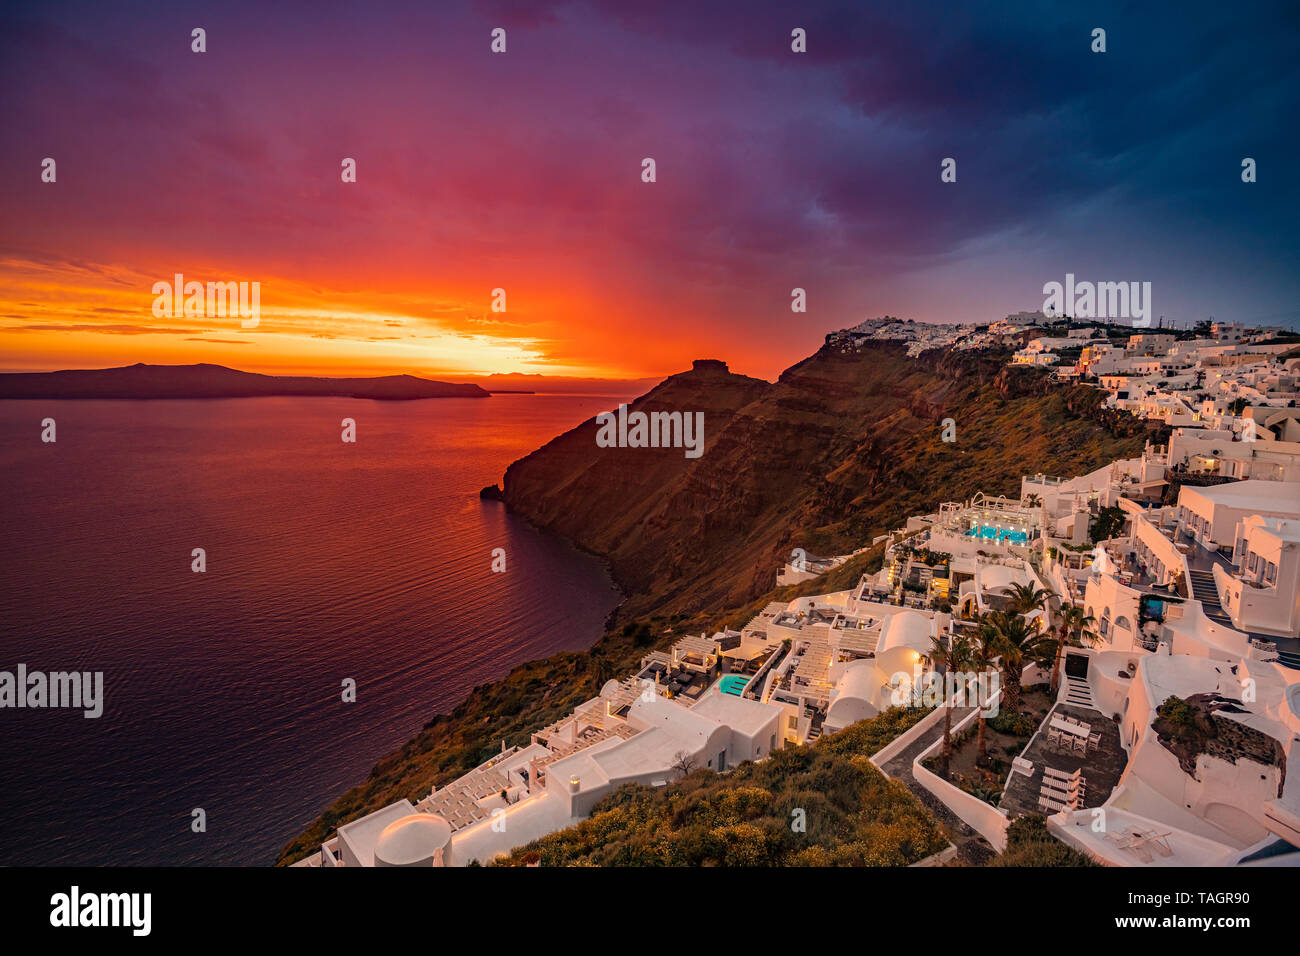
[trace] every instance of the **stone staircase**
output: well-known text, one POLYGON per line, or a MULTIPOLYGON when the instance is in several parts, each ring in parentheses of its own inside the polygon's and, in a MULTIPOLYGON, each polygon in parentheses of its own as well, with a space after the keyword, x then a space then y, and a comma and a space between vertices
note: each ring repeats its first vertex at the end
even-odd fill
POLYGON ((1274 638, 1278 651, 1278 661, 1281 665, 1291 669, 1300 670, 1300 639, 1290 638, 1274 638))
POLYGON ((1066 695, 1063 702, 1073 705, 1095 710, 1095 705, 1088 682, 1082 679, 1071 677, 1066 675, 1066 695))
MULTIPOLYGON (((1212 572, 1201 570, 1189 570, 1189 582, 1192 588, 1193 597, 1201 602, 1205 614, 1217 623, 1233 628, 1231 620, 1222 607, 1212 572)), ((1284 667, 1300 670, 1300 639, 1282 637, 1270 639, 1277 645, 1278 661, 1284 667)))
POLYGON ((1204 611, 1207 616, 1219 623, 1231 626, 1231 623, 1221 605, 1212 572, 1201 570, 1189 570, 1189 582, 1192 588, 1193 597, 1201 602, 1204 611))

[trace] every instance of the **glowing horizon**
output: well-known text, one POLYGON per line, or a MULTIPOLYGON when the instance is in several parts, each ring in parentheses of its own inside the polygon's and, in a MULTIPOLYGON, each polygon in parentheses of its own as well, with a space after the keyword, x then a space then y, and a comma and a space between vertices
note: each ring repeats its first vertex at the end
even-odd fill
POLYGON ((759 5, 633 13, 601 0, 531 10, 396 2, 362 18, 323 5, 310 14, 235 2, 215 8, 174 2, 133 18, 100 3, 54 3, 0 14, 0 86, 8 111, 0 133, 0 368, 35 369, 211 362, 257 371, 457 377, 516 372, 619 379, 664 377, 707 357, 768 380, 817 349, 827 333, 885 313, 921 321, 986 322, 1043 305, 1043 284, 1067 274, 1152 283, 1155 315, 1183 323, 1208 318, 1295 324, 1297 183, 1283 172, 1297 132, 1277 119, 1296 108, 1285 31, 1264 31, 1209 3, 1181 22, 1134 7, 1109 12, 1114 49, 1093 56, 1085 20, 1049 6, 1019 18, 956 10, 939 21, 921 11, 814 6, 802 12, 808 52, 791 52, 789 13, 759 5), (260 281, 263 313, 256 331, 235 322, 155 319, 150 287, 179 273, 201 281, 260 281), (1214 34, 1220 55, 1189 68, 1203 30, 1214 34), (488 36, 496 25, 509 30, 509 52, 492 54, 488 36), (202 54, 189 47, 199 12, 209 39, 202 54), (1242 155, 1259 160, 1258 182, 1241 182, 1242 155), (939 179, 944 156, 959 162, 956 182, 939 179), (792 289, 807 290, 807 312, 791 312, 792 289), (507 311, 491 311, 492 289, 506 289, 507 311), (656 182, 641 181, 643 158, 656 159, 656 182), (57 180, 41 181, 45 158, 57 160, 57 180), (356 182, 341 180, 346 158, 356 159, 356 182))
MULTIPOLYGON (((162 280, 121 268, 89 263, 77 270, 51 268, 37 263, 0 260, 0 309, 9 321, 0 328, 0 348, 11 371, 136 364, 189 364, 205 362, 276 374, 378 375, 399 373, 470 377, 506 373, 618 379, 643 377, 626 369, 570 362, 548 356, 547 324, 513 312, 494 314, 469 302, 367 292, 324 291, 290 280, 260 280, 263 295, 257 328, 243 329, 237 316, 157 319, 152 310, 152 283, 162 280), (25 321, 12 321, 23 310, 25 321)), ((231 272, 212 269, 186 275, 228 278, 231 272)))

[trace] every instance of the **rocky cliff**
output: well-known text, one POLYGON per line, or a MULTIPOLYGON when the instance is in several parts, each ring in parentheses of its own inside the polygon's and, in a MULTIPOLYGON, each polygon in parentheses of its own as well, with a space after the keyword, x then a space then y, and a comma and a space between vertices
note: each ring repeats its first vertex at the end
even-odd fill
MULTIPOLYGON (((504 680, 476 688, 451 714, 435 716, 409 744, 379 761, 369 777, 347 792, 283 849, 281 865, 315 852, 335 826, 404 797, 414 800, 491 756, 502 744, 527 744, 530 734, 596 694, 607 680, 627 674, 650 646, 665 646, 679 633, 715 629, 724 619, 747 620, 751 599, 790 598, 791 588, 771 593, 777 567, 795 545, 824 556, 858 547, 912 515, 980 491, 1017 494, 1022 473, 1079 474, 1141 450, 1146 426, 1129 416, 1109 422, 1096 389, 1060 387, 1035 370, 1004 370, 1007 355, 935 352, 908 359, 901 344, 829 344, 770 383, 734 374, 712 359, 669 378, 632 403, 632 410, 704 413, 704 453, 690 460, 675 448, 600 448, 597 424, 590 420, 510 466, 502 490, 484 489, 485 495, 501 495, 516 512, 607 558, 629 599, 593 649, 520 665, 504 680), (942 442, 943 422, 951 417, 956 441, 942 442)), ((855 561, 804 588, 851 587, 855 561)))
POLYGON ((832 342, 770 383, 730 373, 721 361, 701 361, 632 402, 631 411, 704 413, 704 453, 696 460, 677 449, 598 447, 596 421, 591 419, 510 466, 504 477, 502 496, 513 511, 609 560, 618 581, 629 596, 628 612, 684 612, 738 605, 772 587, 777 566, 797 546, 821 555, 859 548, 909 515, 976 492, 1017 494, 1023 473, 1073 474, 1089 470, 1106 460, 1139 452, 1147 429, 1137 420, 1102 422, 1093 389, 1060 386, 1039 373, 1006 369, 1004 355, 932 351, 909 359, 900 343, 876 342, 850 349, 832 342), (956 441, 941 440, 944 420, 952 419, 956 441))

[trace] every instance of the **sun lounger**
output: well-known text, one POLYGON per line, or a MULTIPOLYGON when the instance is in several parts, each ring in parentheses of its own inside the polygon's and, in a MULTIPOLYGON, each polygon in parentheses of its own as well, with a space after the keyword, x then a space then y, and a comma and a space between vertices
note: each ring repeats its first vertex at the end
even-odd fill
POLYGON ((1060 794, 1048 792, 1044 792, 1039 795, 1038 807, 1056 812, 1081 809, 1082 797, 1076 796, 1064 797, 1060 794))
POLYGON ((1145 842, 1140 838, 1132 834, 1123 833, 1119 834, 1108 834, 1106 839, 1119 849, 1131 852, 1140 860, 1147 863, 1152 862, 1153 857, 1145 842))
POLYGON ((1085 787, 1081 781, 1069 782, 1048 777, 1044 777, 1040 787, 1040 797, 1070 805, 1072 809, 1077 809, 1086 791, 1085 787))
POLYGON ((1070 808, 1064 803, 1046 796, 1040 795, 1038 805, 1040 808, 1054 812, 1059 812, 1070 808))
POLYGON ((1044 776, 1069 782, 1077 781, 1082 779, 1082 770, 1076 770, 1072 772, 1067 772, 1050 767, 1044 767, 1044 776))
POLYGON ((1172 855, 1172 850, 1167 841, 1170 832, 1158 833, 1154 831, 1144 831, 1137 834, 1143 840, 1143 845, 1152 849, 1162 857, 1168 857, 1172 855))
POLYGON ((1054 796, 1059 795, 1073 796, 1086 794, 1086 787, 1082 782, 1068 783, 1064 781, 1044 779, 1040 792, 1054 796))

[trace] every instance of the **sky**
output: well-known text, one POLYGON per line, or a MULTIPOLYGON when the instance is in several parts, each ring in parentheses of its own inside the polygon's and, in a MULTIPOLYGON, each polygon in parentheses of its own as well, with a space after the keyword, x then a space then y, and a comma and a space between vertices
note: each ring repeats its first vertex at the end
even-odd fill
POLYGON ((819 347, 826 332, 886 314, 924 321, 987 321, 1044 304, 1043 284, 1066 279, 1151 282, 1153 314, 1184 324, 1207 318, 1295 326, 1300 319, 1300 184, 1300 4, 1288 3, 1020 3, 628 3, 616 0, 553 4, 141 2, 51 3, 6 5, 0 16, 0 369, 24 370, 208 361, 258 371, 339 374, 410 373, 456 380, 493 372, 612 377, 666 376, 703 357, 727 360, 733 370, 770 379, 819 347), (260 282, 258 327, 228 317, 155 317, 153 285, 181 273, 187 280, 260 282), (792 289, 806 289, 807 312, 791 311, 792 289), (943 159, 956 159, 956 182, 940 181, 943 159), (191 51, 193 28, 206 30, 206 53, 191 51), (341 181, 343 158, 356 160, 356 183, 341 181), (506 52, 492 53, 492 29, 505 29, 506 52), (1243 158, 1255 159, 1257 181, 1242 182, 1243 158), (806 30, 806 53, 791 50, 793 29, 806 30), (1106 30, 1106 52, 1092 52, 1094 28, 1106 30), (55 182, 42 182, 43 159, 55 159, 55 182), (655 159, 655 182, 642 181, 644 158, 655 159), (493 289, 505 289, 504 311, 493 311, 493 289))

